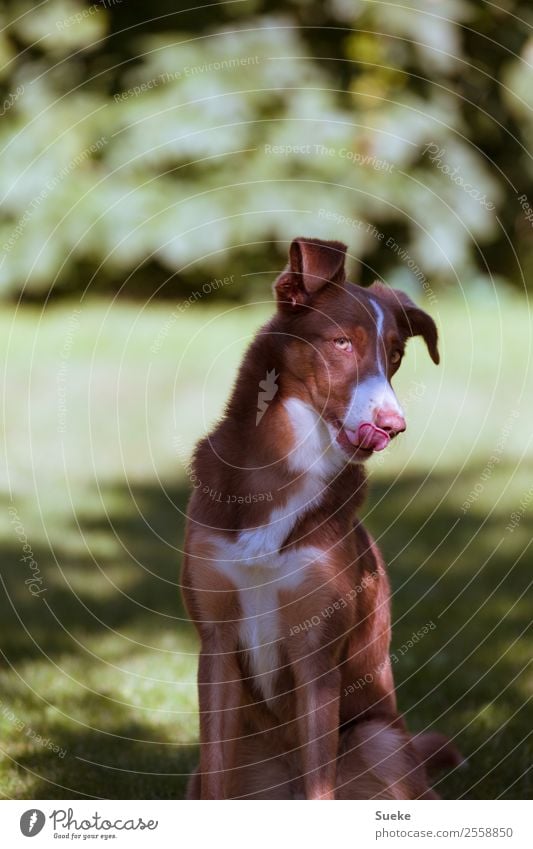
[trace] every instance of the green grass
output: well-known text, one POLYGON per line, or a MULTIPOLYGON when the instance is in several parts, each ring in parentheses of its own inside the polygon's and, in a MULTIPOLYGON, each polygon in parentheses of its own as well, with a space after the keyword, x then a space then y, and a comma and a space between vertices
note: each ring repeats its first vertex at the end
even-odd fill
MULTIPOLYGON (((51 307, 48 311, 3 309, 0 318, 3 376, 5 456, 1 471, 3 508, 0 512, 1 575, 2 581, 0 681, 0 793, 10 798, 179 798, 197 754, 196 640, 181 608, 178 573, 188 484, 184 462, 193 443, 215 419, 227 395, 242 351, 269 307, 195 307, 173 315, 171 305, 140 306, 90 302, 71 323, 74 306, 51 307), (33 598, 24 582, 31 573, 8 508, 15 508, 47 591, 33 598)), ((530 452, 532 379, 528 361, 532 325, 524 302, 507 298, 502 302, 441 301, 437 312, 442 331, 443 365, 437 370, 426 357, 421 340, 414 340, 396 383, 407 408, 409 431, 370 467, 371 495, 364 513, 388 560, 393 589, 395 673, 400 704, 413 730, 437 727, 455 738, 470 764, 438 784, 444 797, 531 798, 531 754, 532 636, 530 626, 531 501, 513 534, 504 529, 532 484, 533 461, 530 452), (400 650, 413 633, 432 621, 436 626, 400 657, 400 650), (483 490, 465 513, 460 507, 482 480, 483 490), (498 458, 485 481, 481 476, 492 455, 498 458)))

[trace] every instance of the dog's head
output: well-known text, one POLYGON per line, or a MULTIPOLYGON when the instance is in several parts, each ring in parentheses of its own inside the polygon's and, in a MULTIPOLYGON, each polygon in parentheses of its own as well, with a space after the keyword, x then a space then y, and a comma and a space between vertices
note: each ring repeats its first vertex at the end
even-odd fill
POLYGON ((381 450, 406 427, 404 415, 391 385, 392 378, 400 366, 408 337, 422 335, 434 363, 439 363, 436 325, 431 317, 413 303, 407 295, 378 282, 366 289, 346 281, 345 268, 346 246, 340 242, 298 238, 291 243, 288 265, 274 284, 283 339, 283 364, 300 397, 310 404, 328 426, 332 441, 354 461, 364 461, 375 451, 381 450))

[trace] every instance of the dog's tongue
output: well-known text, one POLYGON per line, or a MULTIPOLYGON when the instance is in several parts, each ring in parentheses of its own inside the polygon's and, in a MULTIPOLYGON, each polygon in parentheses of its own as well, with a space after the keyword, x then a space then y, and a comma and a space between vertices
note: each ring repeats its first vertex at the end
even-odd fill
POLYGON ((380 451, 387 447, 390 438, 387 432, 368 422, 361 424, 356 431, 345 429, 346 434, 351 443, 356 446, 367 450, 380 451))

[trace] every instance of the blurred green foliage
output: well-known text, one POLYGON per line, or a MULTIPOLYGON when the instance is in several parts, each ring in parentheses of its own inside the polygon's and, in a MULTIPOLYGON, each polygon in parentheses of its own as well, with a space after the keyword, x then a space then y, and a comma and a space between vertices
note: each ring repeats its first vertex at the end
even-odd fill
POLYGON ((47 294, 90 290, 185 296, 210 277, 234 272, 235 284, 217 289, 219 297, 250 297, 258 292, 253 273, 278 269, 290 238, 300 234, 342 238, 349 244, 354 276, 365 282, 378 274, 392 282, 431 293, 434 288, 505 280, 523 288, 533 264, 533 221, 533 168, 529 149, 533 137, 531 8, 527 0, 509 0, 501 7, 483 2, 406 0, 403 4, 357 0, 267 2, 239 0, 181 11, 169 0, 152 0, 148 7, 128 0, 89 4, 74 0, 51 0, 38 4, 9 0, 0 13, 1 165, 0 283, 2 295, 43 299, 47 294))

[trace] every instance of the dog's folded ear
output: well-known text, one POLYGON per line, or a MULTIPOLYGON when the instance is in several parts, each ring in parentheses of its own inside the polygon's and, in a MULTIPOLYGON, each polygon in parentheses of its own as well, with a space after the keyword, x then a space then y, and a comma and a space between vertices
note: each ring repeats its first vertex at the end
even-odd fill
POLYGON ((284 305, 289 304, 293 306, 306 304, 312 296, 329 283, 342 284, 345 278, 345 257, 347 248, 343 243, 335 241, 323 241, 316 239, 296 238, 291 244, 289 252, 289 262, 286 268, 275 282, 274 289, 278 303, 284 305))
POLYGON ((377 280, 368 288, 372 293, 383 299, 388 306, 394 310, 399 328, 406 338, 417 336, 422 336, 426 344, 430 356, 434 363, 438 365, 440 361, 440 357, 438 349, 438 333, 436 325, 431 316, 415 304, 404 292, 390 288, 377 280))

